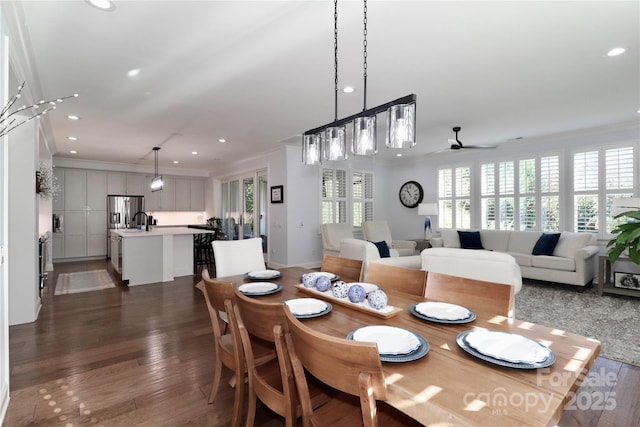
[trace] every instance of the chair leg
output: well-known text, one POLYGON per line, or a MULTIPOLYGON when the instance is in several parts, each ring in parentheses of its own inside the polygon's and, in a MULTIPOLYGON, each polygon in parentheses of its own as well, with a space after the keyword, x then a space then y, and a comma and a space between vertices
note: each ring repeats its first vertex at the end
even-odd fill
POLYGON ((218 391, 221 379, 222 367, 222 363, 217 357, 216 360, 214 370, 214 375, 213 382, 209 397, 208 403, 210 404, 214 402, 218 391))
MULTIPOLYGON (((256 401, 257 397, 254 390, 250 380, 248 397, 247 418, 246 423, 246 427, 253 427, 255 419, 256 407, 256 401)), ((239 383, 242 381, 238 381, 238 385, 239 383)))
MULTIPOLYGON (((235 389, 234 404, 232 416, 232 427, 240 427, 242 417, 242 413, 244 394, 244 381, 240 380, 235 382, 235 389)), ((234 378, 238 378, 238 373, 234 374, 234 378)))

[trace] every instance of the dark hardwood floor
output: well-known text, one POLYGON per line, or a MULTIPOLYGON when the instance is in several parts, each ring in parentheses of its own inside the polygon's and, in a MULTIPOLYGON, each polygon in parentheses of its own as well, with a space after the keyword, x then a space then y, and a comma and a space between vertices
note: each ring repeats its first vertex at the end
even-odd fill
MULTIPOLYGON (((37 322, 10 327, 10 402, 3 426, 59 426, 64 427, 87 426, 228 426, 231 414, 233 390, 224 386, 214 404, 206 404, 213 373, 213 356, 212 333, 203 297, 194 286, 194 278, 186 277, 170 282, 58 296, 53 295, 57 274, 68 272, 107 268, 106 260, 55 264, 56 271, 49 274, 43 297, 43 306, 37 322)), ((590 372, 598 378, 611 374, 615 384, 592 381, 577 390, 573 410, 565 410, 560 426, 640 426, 640 413, 637 403, 640 399, 640 368, 605 359, 599 358, 590 372), (613 409, 599 409, 596 400, 606 392, 615 405, 613 409)), ((263 407, 259 407, 255 426, 284 426, 283 420, 263 407)), ((225 370, 225 384, 231 375, 225 370)))

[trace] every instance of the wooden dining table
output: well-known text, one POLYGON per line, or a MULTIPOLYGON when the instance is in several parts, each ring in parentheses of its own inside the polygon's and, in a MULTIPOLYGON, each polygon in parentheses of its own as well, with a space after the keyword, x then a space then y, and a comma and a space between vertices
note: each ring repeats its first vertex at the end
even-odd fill
MULTIPOLYGON (((430 300, 423 297, 385 290, 388 297, 388 304, 401 310, 392 317, 383 318, 349 306, 332 302, 332 311, 322 316, 301 320, 307 325, 320 332, 338 337, 345 337, 357 328, 372 325, 385 325, 405 328, 424 338, 429 344, 430 350, 423 358, 407 362, 382 362, 388 388, 387 403, 425 425, 502 426, 555 426, 567 405, 572 411, 575 406, 576 390, 599 354, 602 345, 597 340, 528 322, 489 313, 476 312, 476 319, 469 323, 461 324, 436 323, 421 319, 410 313, 410 307, 417 303, 430 300), (476 329, 485 329, 521 335, 543 344, 553 351, 556 359, 552 366, 536 369, 523 369, 503 366, 482 360, 464 351, 455 340, 460 333, 476 329)), ((312 296, 300 288, 302 274, 313 271, 302 267, 280 268, 281 276, 270 281, 282 285, 282 291, 255 297, 272 302, 312 296)), ((242 284, 250 281, 243 275, 216 279, 242 284)))

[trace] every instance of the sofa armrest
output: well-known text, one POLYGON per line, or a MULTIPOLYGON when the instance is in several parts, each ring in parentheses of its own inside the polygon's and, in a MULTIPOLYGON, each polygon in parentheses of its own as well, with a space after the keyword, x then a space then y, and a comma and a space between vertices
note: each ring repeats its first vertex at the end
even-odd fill
POLYGON ((599 247, 595 245, 588 245, 576 251, 575 256, 576 272, 578 277, 577 280, 580 285, 586 285, 594 279, 597 273, 597 255, 599 252, 599 247))
POLYGON ((444 245, 444 243, 443 238, 439 237, 434 237, 430 239, 429 242, 431 245, 431 247, 443 247, 444 245))
POLYGON ((575 254, 575 259, 578 260, 585 260, 590 258, 598 254, 599 252, 599 247, 595 245, 590 245, 579 249, 575 254))

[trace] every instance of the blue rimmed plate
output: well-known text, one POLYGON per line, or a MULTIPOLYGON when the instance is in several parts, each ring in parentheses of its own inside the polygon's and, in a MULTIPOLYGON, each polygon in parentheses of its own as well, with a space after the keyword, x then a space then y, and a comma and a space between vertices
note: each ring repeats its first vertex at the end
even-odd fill
POLYGON ((305 319, 319 317, 329 313, 332 309, 332 305, 328 302, 312 298, 299 298, 285 301, 294 316, 300 319, 305 319), (317 304, 317 311, 315 311, 314 306, 308 304, 317 304))
POLYGON ((416 306, 422 303, 417 303, 410 306, 409 310, 411 314, 418 318, 432 322, 446 324, 462 324, 471 322, 476 319, 476 314, 472 311, 467 309, 470 314, 466 317, 458 319, 445 319, 434 317, 428 316, 424 314, 417 311, 416 306))
POLYGON ((246 273, 245 278, 256 281, 266 281, 281 277, 281 272, 277 270, 257 270, 246 273))
MULTIPOLYGON (((501 366, 519 369, 537 369, 551 366, 556 360, 555 354, 549 348, 549 354, 543 361, 532 363, 523 363, 525 362, 518 363, 505 360, 482 353, 468 343, 467 338, 469 334, 475 332, 475 330, 471 330, 460 333, 457 337, 456 341, 460 348, 469 354, 482 360, 501 366)), ((541 346, 543 344, 536 343, 541 346)))
POLYGON ((238 286, 238 290, 243 294, 249 296, 255 296, 268 295, 276 293, 282 290, 282 286, 278 283, 268 282, 252 282, 250 283, 245 283, 238 286))
MULTIPOLYGON (((387 354, 389 353, 380 354, 380 360, 383 362, 399 363, 404 362, 414 361, 419 359, 425 356, 430 350, 430 346, 428 342, 421 336, 410 331, 407 331, 412 334, 418 339, 419 343, 418 347, 411 351, 407 353, 403 354, 387 354)), ((353 336, 357 329, 348 334, 346 338, 350 340, 354 340, 353 336)))

